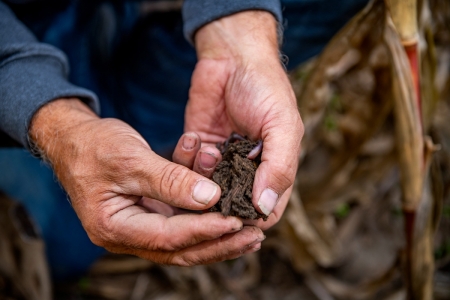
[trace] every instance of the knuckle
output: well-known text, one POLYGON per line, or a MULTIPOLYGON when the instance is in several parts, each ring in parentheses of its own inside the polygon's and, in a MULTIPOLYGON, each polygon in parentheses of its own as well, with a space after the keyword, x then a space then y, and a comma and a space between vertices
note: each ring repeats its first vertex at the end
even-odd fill
POLYGON ((186 267, 194 266, 195 264, 187 260, 182 256, 175 256, 172 261, 173 264, 177 266, 186 267))
POLYGON ((296 168, 294 166, 287 162, 280 162, 280 163, 275 164, 273 169, 278 171, 277 172, 273 172, 272 176, 273 176, 275 180, 274 180, 279 187, 280 189, 285 190, 293 184, 295 179, 295 173, 296 168))
POLYGON ((174 253, 186 247, 182 242, 183 238, 180 238, 177 232, 175 232, 169 229, 162 224, 159 224, 159 226, 154 226, 151 239, 146 240, 144 244, 146 249, 157 252, 170 253, 174 253))
POLYGON ((168 241, 167 239, 163 238, 159 237, 161 238, 157 238, 151 241, 147 244, 147 249, 150 249, 151 251, 164 252, 171 253, 169 252, 174 252, 180 249, 178 248, 180 247, 175 247, 172 242, 168 241))
POLYGON ((89 238, 93 244, 98 245, 96 246, 107 248, 110 244, 110 243, 106 237, 106 234, 102 233, 105 230, 102 230, 100 226, 91 230, 88 227, 86 230, 87 233, 89 238))
POLYGON ((168 194, 166 196, 172 199, 176 199, 187 184, 189 172, 189 169, 183 166, 174 164, 170 164, 163 169, 160 184, 160 193, 168 194))
POLYGON ((105 213, 100 213, 94 217, 88 218, 92 220, 86 225, 86 231, 90 239, 95 245, 106 248, 112 247, 115 243, 114 232, 115 227, 109 216, 105 213))
POLYGON ((173 244, 170 239, 170 235, 165 231, 160 223, 160 226, 156 226, 152 228, 152 232, 151 237, 148 237, 141 240, 140 243, 143 249, 154 252, 171 253, 176 249, 171 245, 173 244))

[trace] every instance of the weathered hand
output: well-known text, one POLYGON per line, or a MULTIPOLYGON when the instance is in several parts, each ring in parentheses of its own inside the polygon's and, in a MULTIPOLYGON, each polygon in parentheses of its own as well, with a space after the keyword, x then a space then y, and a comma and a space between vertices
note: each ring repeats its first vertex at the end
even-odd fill
POLYGON ((185 266, 208 263, 234 258, 259 249, 264 236, 259 228, 252 226, 244 226, 238 218, 230 217, 226 218, 217 213, 199 214, 190 213, 182 214, 174 207, 189 210, 204 210, 215 204, 219 198, 220 190, 217 185, 198 173, 208 174, 208 159, 202 158, 199 146, 192 146, 192 142, 182 137, 173 157, 188 167, 167 161, 154 153, 144 139, 128 125, 116 119, 99 119, 79 99, 61 99, 50 103, 41 108, 33 118, 30 130, 30 137, 51 164, 59 180, 68 193, 77 214, 92 241, 112 252, 133 254, 158 263, 181 265, 185 266), (190 171, 190 167, 199 172, 190 171))
POLYGON ((188 104, 185 116, 185 131, 196 131, 206 145, 225 140, 233 130, 254 140, 263 139, 262 162, 257 171, 253 188, 253 203, 259 211, 268 215, 272 212, 267 222, 260 221, 255 224, 264 230, 277 222, 286 207, 297 169, 300 150, 300 143, 303 133, 303 126, 297 108, 295 96, 287 76, 279 60, 276 25, 274 17, 268 12, 249 11, 222 18, 203 27, 196 33, 195 42, 199 60, 193 75, 188 104))

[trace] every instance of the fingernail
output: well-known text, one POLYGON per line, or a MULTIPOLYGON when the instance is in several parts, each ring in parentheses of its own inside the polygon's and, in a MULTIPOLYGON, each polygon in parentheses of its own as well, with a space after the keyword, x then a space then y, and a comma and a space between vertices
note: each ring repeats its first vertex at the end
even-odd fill
POLYGON ((266 239, 266 236, 264 235, 261 237, 260 237, 250 244, 249 243, 248 247, 251 247, 255 245, 260 243, 266 239))
POLYGON ((259 207, 263 213, 267 216, 272 212, 278 201, 278 194, 276 193, 272 190, 268 188, 262 192, 262 193, 259 199, 258 204, 259 207))
POLYGON ((237 226, 239 227, 234 227, 227 233, 232 233, 240 231, 243 229, 243 226, 237 226))
POLYGON ((196 146, 197 140, 196 136, 190 134, 186 134, 183 138, 183 143, 182 145, 185 150, 190 150, 194 148, 196 146))
POLYGON ((242 252, 243 254, 247 254, 255 252, 261 249, 261 242, 259 242, 255 244, 248 247, 244 250, 242 252))
POLYGON ((201 152, 200 155, 200 166, 205 169, 209 169, 214 168, 217 162, 217 157, 216 157, 211 153, 205 152, 201 152))
POLYGON ((267 237, 263 234, 261 235, 251 243, 247 245, 244 249, 241 250, 241 253, 245 254, 257 251, 261 248, 261 244, 266 238, 267 237))
POLYGON ((197 202, 201 203, 202 204, 208 204, 212 198, 213 198, 216 193, 218 186, 215 184, 209 181, 203 180, 199 180, 201 181, 198 181, 194 188, 193 193, 193 199, 197 202))
POLYGON ((252 160, 254 159, 261 153, 262 149, 262 140, 259 140, 257 145, 251 150, 247 156, 247 158, 252 160))

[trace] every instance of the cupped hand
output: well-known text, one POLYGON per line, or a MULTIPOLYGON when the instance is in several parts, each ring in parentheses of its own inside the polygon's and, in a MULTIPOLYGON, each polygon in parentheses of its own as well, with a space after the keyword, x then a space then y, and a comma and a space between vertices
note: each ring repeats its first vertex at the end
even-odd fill
POLYGON ((263 139, 262 162, 257 170, 253 190, 253 205, 262 213, 269 215, 268 222, 250 222, 265 230, 278 221, 287 205, 298 165, 303 127, 292 88, 285 71, 279 59, 276 24, 274 17, 268 12, 247 11, 219 19, 203 27, 196 33, 195 43, 199 60, 196 66, 192 79, 190 93, 185 115, 185 130, 198 132, 204 145, 212 145, 218 142, 223 142, 233 131, 246 136, 253 140, 263 139))
POLYGON ((254 226, 243 226, 242 221, 234 217, 224 217, 217 213, 200 214, 185 212, 205 210, 215 204, 220 196, 220 187, 202 175, 210 176, 211 168, 220 158, 214 150, 206 148, 199 150, 200 140, 194 135, 183 135, 173 157, 178 163, 168 161, 154 153, 144 139, 128 125, 116 119, 99 119, 79 99, 60 99, 43 106, 33 118, 30 130, 30 137, 42 154, 51 164, 58 178, 68 194, 75 210, 90 238, 94 243, 112 252, 132 254, 159 263, 185 266, 210 263, 234 258, 259 249, 264 236, 261 230, 254 226), (201 157, 205 153, 210 156, 201 157))

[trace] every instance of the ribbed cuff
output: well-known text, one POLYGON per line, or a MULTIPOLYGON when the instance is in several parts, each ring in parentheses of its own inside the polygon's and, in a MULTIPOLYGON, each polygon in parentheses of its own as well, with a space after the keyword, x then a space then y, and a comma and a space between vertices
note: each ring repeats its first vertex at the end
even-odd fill
POLYGON ((185 0, 183 6, 184 35, 191 44, 194 44, 194 36, 197 30, 204 25, 222 17, 224 17, 239 12, 249 10, 264 10, 272 13, 279 23, 280 25, 282 22, 282 14, 280 0, 248 0, 244 1, 238 0, 227 1, 207 0, 185 0))

